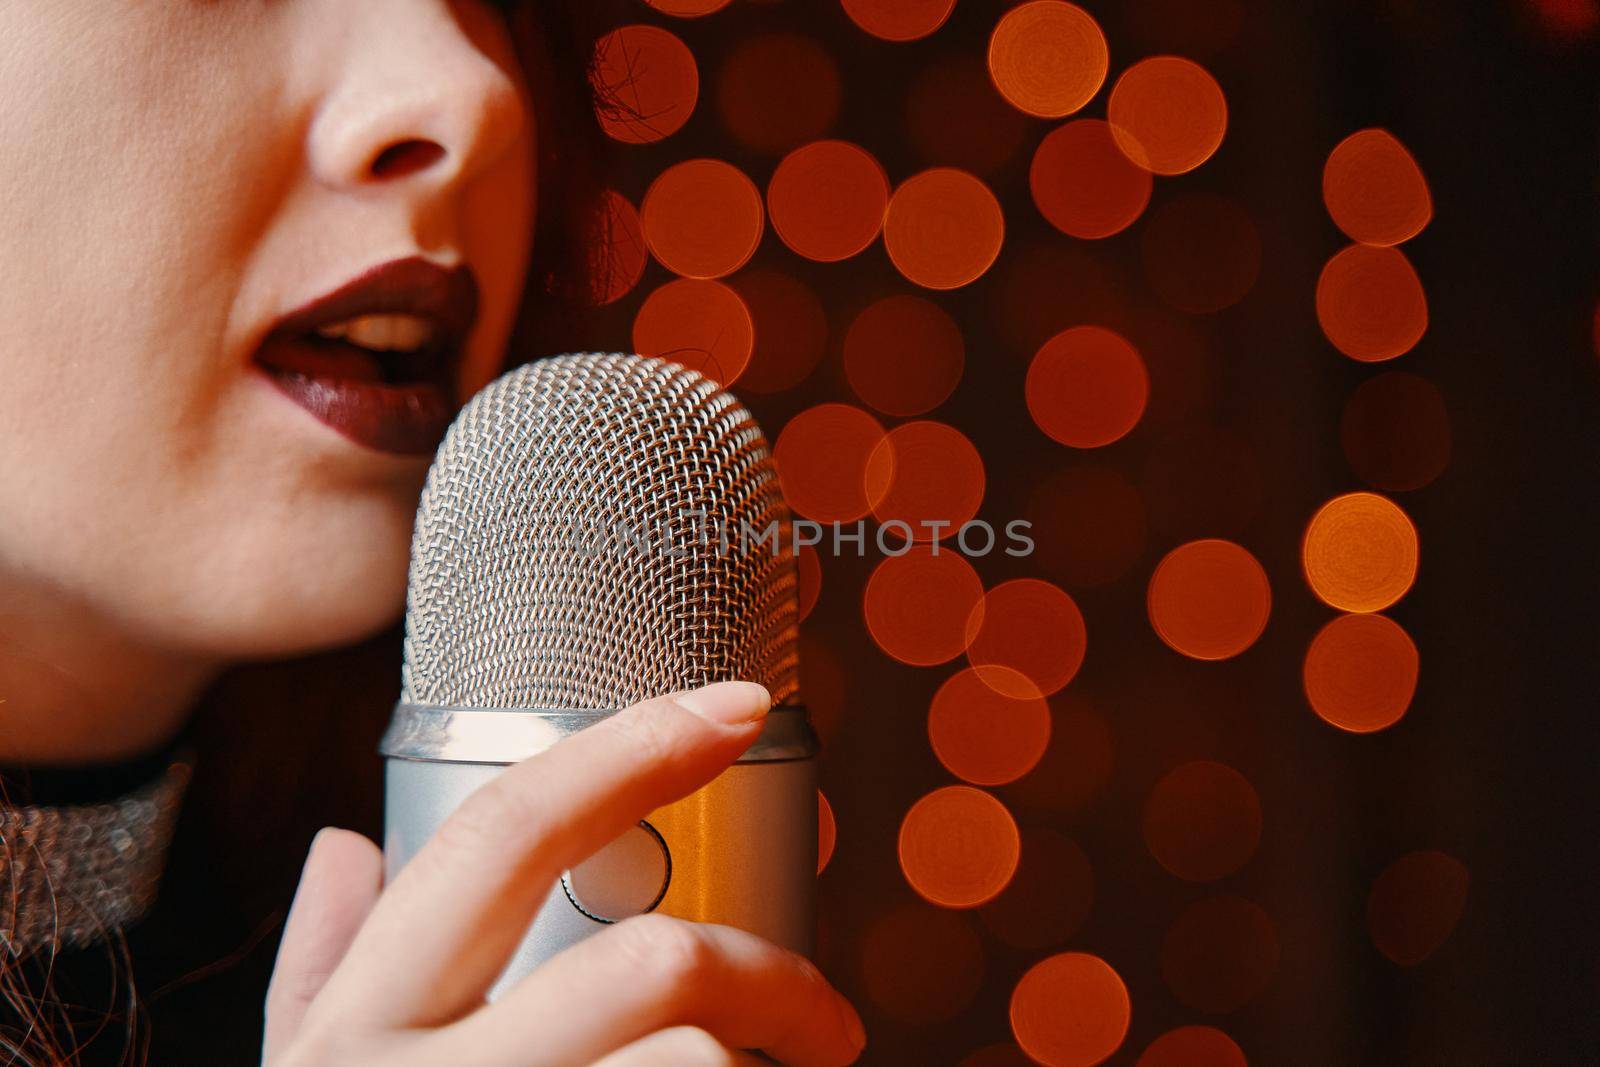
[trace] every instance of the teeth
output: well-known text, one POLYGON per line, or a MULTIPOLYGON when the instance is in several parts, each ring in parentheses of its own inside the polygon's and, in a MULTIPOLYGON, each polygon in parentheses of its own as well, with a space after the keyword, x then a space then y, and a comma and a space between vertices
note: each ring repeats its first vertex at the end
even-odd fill
POLYGON ((434 338, 435 325, 428 319, 406 314, 375 314, 356 317, 329 324, 318 329, 317 336, 332 340, 339 340, 377 352, 403 351, 414 352, 424 347, 434 338))

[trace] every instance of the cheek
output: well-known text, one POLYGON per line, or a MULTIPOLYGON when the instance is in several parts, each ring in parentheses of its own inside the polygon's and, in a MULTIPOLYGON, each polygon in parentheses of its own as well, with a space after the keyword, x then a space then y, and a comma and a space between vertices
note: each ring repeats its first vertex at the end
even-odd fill
POLYGON ((481 175, 462 203, 462 240, 480 285, 480 318, 463 369, 464 395, 469 395, 497 376, 506 364, 506 347, 521 304, 531 258, 536 258, 539 250, 533 248, 537 180, 533 139, 531 134, 481 175))

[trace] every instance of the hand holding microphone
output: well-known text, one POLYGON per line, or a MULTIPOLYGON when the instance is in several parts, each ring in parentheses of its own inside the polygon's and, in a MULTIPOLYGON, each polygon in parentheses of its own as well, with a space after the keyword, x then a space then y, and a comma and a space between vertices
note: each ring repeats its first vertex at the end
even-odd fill
POLYGON ((323 831, 312 848, 282 942, 267 1005, 264 1063, 269 1067, 438 1067, 628 1067, 759 1063, 740 1049, 758 1049, 794 1067, 830 1067, 853 1062, 864 1043, 856 1012, 804 958, 740 930, 651 914, 613 924, 547 959, 486 1004, 487 996, 561 873, 652 812, 702 788, 751 746, 762 732, 770 698, 759 685, 727 682, 644 702, 570 736, 476 788, 381 893, 383 858, 374 844, 351 832, 323 831))

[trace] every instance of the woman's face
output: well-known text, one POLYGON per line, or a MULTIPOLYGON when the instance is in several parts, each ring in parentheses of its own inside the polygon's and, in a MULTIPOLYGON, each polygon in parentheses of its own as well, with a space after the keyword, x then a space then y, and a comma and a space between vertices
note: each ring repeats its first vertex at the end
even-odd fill
POLYGON ((33 589, 151 643, 215 658, 281 654, 352 640, 390 621, 401 605, 412 513, 433 447, 455 405, 494 375, 510 331, 529 253, 535 179, 531 114, 502 17, 480 0, 20 0, 0 5, 0 412, 0 586, 33 589))

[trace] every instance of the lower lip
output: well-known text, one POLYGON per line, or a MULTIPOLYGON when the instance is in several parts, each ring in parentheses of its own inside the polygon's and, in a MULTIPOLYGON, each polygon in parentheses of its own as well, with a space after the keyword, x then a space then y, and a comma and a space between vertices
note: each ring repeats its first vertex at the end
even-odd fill
POLYGON ((360 379, 318 375, 258 362, 258 366, 282 393, 327 426, 356 443, 379 452, 411 456, 428 456, 435 452, 457 410, 446 391, 436 384, 424 382, 394 384, 360 379))

